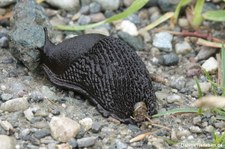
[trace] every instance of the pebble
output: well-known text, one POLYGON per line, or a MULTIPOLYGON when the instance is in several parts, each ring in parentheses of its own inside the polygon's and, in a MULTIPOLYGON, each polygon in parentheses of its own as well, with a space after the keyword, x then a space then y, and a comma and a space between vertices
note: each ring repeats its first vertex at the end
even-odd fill
POLYGON ((174 94, 167 97, 167 102, 170 103, 180 103, 181 101, 181 97, 178 95, 174 94))
POLYGON ((188 29, 189 27, 189 23, 187 19, 185 18, 179 18, 178 20, 178 24, 181 28, 188 29))
POLYGON ((7 6, 11 4, 16 2, 16 0, 1 0, 0 3, 0 8, 6 7, 7 6))
POLYGON ((14 129, 12 125, 10 125, 12 124, 7 121, 0 121, 0 123, 1 127, 9 133, 14 132, 14 129))
POLYGON ((151 14, 150 18, 150 22, 153 22, 157 20, 157 18, 158 20, 161 15, 160 11, 156 11, 152 14, 151 14))
POLYGON ((13 95, 12 94, 4 93, 2 95, 1 93, 1 98, 3 101, 7 101, 13 98, 13 95))
POLYGON ((64 1, 60 0, 46 0, 47 3, 55 7, 56 7, 66 10, 70 11, 74 11, 77 12, 80 8, 80 1, 78 0, 62 0, 64 1))
POLYGON ((27 120, 31 121, 34 117, 34 116, 33 112, 31 108, 29 108, 25 110, 24 113, 25 116, 27 120))
MULTIPOLYGON (((200 82, 199 85, 201 89, 202 92, 204 93, 208 93, 211 89, 211 83, 209 82, 200 82)), ((198 90, 197 86, 195 83, 194 88, 196 90, 198 90)))
POLYGON ((76 148, 77 148, 78 144, 76 139, 72 138, 68 141, 68 143, 73 149, 76 148))
POLYGON ((180 128, 182 129, 181 130, 177 131, 176 135, 177 134, 178 139, 182 139, 186 138, 186 137, 191 135, 191 132, 189 130, 185 129, 180 128))
POLYGON ((186 81, 185 77, 183 76, 173 76, 169 79, 171 79, 170 82, 170 86, 179 90, 183 89, 185 87, 186 81))
POLYGON ((74 137, 79 133, 80 129, 80 124, 75 121, 69 118, 65 117, 52 117, 52 118, 49 125, 50 127, 52 137, 57 140, 62 142, 66 142, 70 139, 74 137))
POLYGON ((177 55, 173 53, 168 53, 170 54, 166 54, 159 57, 159 64, 166 66, 170 66, 177 65, 179 61, 179 57, 177 55))
POLYGON ((123 40, 126 42, 136 50, 139 51, 144 49, 144 44, 141 38, 132 36, 129 34, 125 32, 118 32, 118 36, 123 40))
POLYGON ((2 33, 0 33, 0 47, 3 48, 8 48, 9 46, 9 39, 7 35, 2 33))
POLYGON ((15 147, 16 143, 15 138, 4 135, 0 135, 0 147, 3 149, 15 149, 15 147))
POLYGON ((97 133, 101 131, 102 126, 101 123, 97 122, 93 122, 91 129, 93 133, 97 133))
POLYGON ((179 0, 167 0, 169 1, 165 0, 159 0, 157 1, 158 5, 163 12, 165 12, 174 11, 176 7, 179 2, 179 0))
POLYGON ((87 132, 90 128, 91 129, 93 122, 91 118, 87 117, 88 118, 85 118, 79 121, 79 122, 83 128, 85 132, 86 130, 87 132))
POLYGON ((146 9, 142 9, 141 11, 140 9, 138 16, 141 20, 145 20, 148 19, 149 15, 148 10, 146 9))
POLYGON ((195 125, 200 124, 202 119, 201 116, 196 116, 198 117, 194 117, 193 120, 193 124, 195 125))
POLYGON ((117 29, 123 31, 121 32, 125 32, 132 36, 137 36, 138 35, 138 31, 136 25, 130 21, 128 20, 124 20, 117 26, 116 27, 117 29))
POLYGON ((196 126, 192 126, 189 128, 191 132, 196 133, 202 133, 202 131, 200 127, 196 126))
POLYGON ((133 0, 123 0, 123 4, 127 7, 128 7, 135 1, 133 0))
POLYGON ((90 12, 91 14, 100 12, 101 10, 101 5, 97 2, 92 2, 89 6, 90 12))
POLYGON ((99 3, 100 5, 101 3, 102 8, 105 10, 117 10, 118 9, 120 4, 120 0, 93 0, 99 3))
POLYGON ((206 47, 204 45, 198 53, 196 57, 195 58, 196 61, 199 61, 204 60, 215 54, 218 50, 214 48, 206 47))
POLYGON ((80 14, 87 15, 89 14, 90 8, 88 5, 84 5, 86 6, 82 6, 80 10, 79 9, 80 14))
POLYGON ((225 128, 225 122, 221 121, 222 122, 218 122, 214 123, 215 127, 218 128, 222 129, 225 128))
POLYGON ((34 132, 34 134, 33 134, 35 138, 39 139, 43 138, 47 136, 50 136, 51 133, 49 129, 44 128, 44 129, 39 130, 34 132))
POLYGON ((28 108, 29 106, 29 104, 26 97, 22 97, 24 98, 17 98, 7 101, 6 102, 1 104, 0 110, 11 112, 22 111, 28 108))
POLYGON ((97 139, 97 137, 87 137, 85 138, 77 139, 78 147, 80 148, 85 147, 89 147, 95 144, 97 139))
POLYGON ((60 98, 47 86, 42 86, 41 91, 42 95, 46 98, 50 100, 56 101, 60 98))
POLYGON ((30 93, 29 97, 30 97, 29 101, 37 103, 42 102, 44 99, 44 97, 42 93, 38 91, 34 91, 30 93))
POLYGON ((185 41, 184 42, 175 44, 175 50, 177 54, 185 55, 186 54, 192 51, 192 49, 189 43, 185 41))
POLYGON ((206 126, 205 129, 206 132, 212 133, 215 129, 212 125, 208 125, 210 126, 206 126))
POLYGON ((206 71, 211 74, 213 74, 217 71, 218 67, 218 63, 216 59, 213 57, 211 57, 205 61, 202 65, 202 68, 206 71))
POLYGON ((91 14, 90 16, 91 22, 99 22, 105 19, 105 15, 104 17, 103 13, 94 13, 96 14, 91 14))
POLYGON ((160 49, 161 50, 168 52, 171 52, 172 50, 172 42, 171 44, 173 37, 170 33, 166 32, 160 32, 156 34, 155 35, 153 39, 153 46, 154 46, 160 49))
POLYGON ((121 141, 122 140, 116 139, 116 140, 116 149, 127 149, 127 146, 129 146, 121 141))
POLYGON ((81 15, 78 20, 77 22, 81 25, 89 24, 91 21, 91 20, 90 16, 85 15, 81 15))
POLYGON ((137 14, 132 14, 128 16, 127 20, 128 20, 135 24, 136 25, 140 25, 141 23, 141 21, 137 14))

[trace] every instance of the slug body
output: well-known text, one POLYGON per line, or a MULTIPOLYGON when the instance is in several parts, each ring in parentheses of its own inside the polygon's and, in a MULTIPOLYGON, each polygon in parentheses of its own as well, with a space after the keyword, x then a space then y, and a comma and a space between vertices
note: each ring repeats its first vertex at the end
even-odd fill
MULTIPOLYGON (((87 97, 97 108, 102 115, 106 117, 111 116, 125 123, 132 123, 135 121, 143 120, 143 118, 135 118, 136 116, 134 112, 137 104, 142 103, 146 106, 143 113, 150 115, 156 113, 156 98, 152 86, 149 74, 144 64, 140 58, 128 44, 119 39, 98 34, 89 34, 73 37, 75 38, 68 39, 58 45, 54 45, 48 38, 47 31, 45 28, 45 45, 40 51, 40 56, 42 65, 45 72, 52 83, 58 86, 75 91, 87 97)), ((140 114, 140 110, 138 110, 140 114)))

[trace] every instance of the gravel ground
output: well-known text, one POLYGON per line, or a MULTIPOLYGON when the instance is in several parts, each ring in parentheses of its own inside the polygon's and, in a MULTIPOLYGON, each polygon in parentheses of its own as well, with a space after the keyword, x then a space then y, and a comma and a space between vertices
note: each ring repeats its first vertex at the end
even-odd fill
MULTIPOLYGON (((79 25, 98 22, 128 7, 134 1, 130 0, 116 0, 112 1, 96 0, 93 2, 85 0, 80 3, 78 1, 64 6, 61 4, 54 5, 50 0, 46 3, 37 6, 33 1, 25 0, 16 2, 2 3, 0 14, 13 5, 14 18, 0 21, 1 25, 0 44, 0 146, 6 149, 62 149, 77 148, 110 149, 147 149, 154 148, 161 149, 200 148, 211 147, 214 145, 212 134, 215 131, 219 136, 223 133, 225 126, 224 120, 218 120, 214 114, 210 112, 205 112, 203 116, 195 113, 187 113, 167 115, 151 119, 151 121, 142 122, 140 126, 123 124, 112 118, 104 118, 85 98, 78 95, 71 91, 60 89, 49 82, 43 71, 37 63, 39 57, 37 48, 44 44, 43 26, 48 26, 50 30, 49 33, 53 42, 58 43, 73 36, 88 33, 101 33, 107 35, 112 35, 125 41, 135 48, 137 53, 141 57, 150 73, 153 80, 153 84, 156 91, 159 112, 181 107, 190 107, 197 98, 198 94, 195 84, 195 78, 198 78, 204 94, 206 95, 211 93, 211 84, 207 82, 207 78, 202 72, 201 67, 205 67, 215 80, 218 69, 218 63, 215 55, 218 51, 215 49, 205 47, 195 44, 193 38, 179 36, 175 36, 166 32, 158 32, 154 29, 141 35, 138 33, 138 29, 150 23, 160 17, 165 11, 174 10, 174 4, 165 4, 161 1, 155 2, 154 0, 138 12, 125 19, 113 24, 106 24, 94 29, 89 29, 82 32, 56 31, 51 29, 51 26, 62 24, 79 25), (165 5, 169 7, 162 7, 165 5)), ((205 22, 205 24, 212 28, 212 32, 214 36, 224 36, 224 24, 220 24, 205 22)), ((174 31, 179 31, 184 27, 188 27, 187 20, 183 17, 174 31)), ((169 22, 160 25, 160 29, 169 29, 169 22)), ((209 9, 220 4, 216 3, 208 3, 209 9)), ((222 144, 217 144, 219 148, 225 148, 222 144)))

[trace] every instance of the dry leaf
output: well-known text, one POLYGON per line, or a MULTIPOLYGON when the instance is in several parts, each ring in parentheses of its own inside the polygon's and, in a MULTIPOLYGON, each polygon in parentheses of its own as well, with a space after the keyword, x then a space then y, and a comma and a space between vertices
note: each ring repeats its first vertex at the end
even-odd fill
POLYGON ((208 109, 217 108, 221 108, 225 107, 225 97, 217 96, 206 96, 204 97, 203 97, 198 100, 194 102, 194 106, 204 108, 210 108, 208 109))
POLYGON ((141 134, 135 137, 130 140, 130 143, 135 142, 142 140, 147 136, 150 135, 150 132, 146 132, 148 133, 141 134))

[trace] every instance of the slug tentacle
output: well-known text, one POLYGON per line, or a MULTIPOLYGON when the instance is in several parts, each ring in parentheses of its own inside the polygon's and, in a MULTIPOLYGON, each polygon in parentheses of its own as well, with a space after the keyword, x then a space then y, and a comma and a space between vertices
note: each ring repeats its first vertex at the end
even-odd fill
MULTIPOLYGON (((44 70, 52 83, 60 87, 72 90, 86 96, 97 108, 102 115, 106 117, 111 116, 125 123, 131 123, 135 121, 142 121, 146 118, 142 115, 153 114, 156 110, 156 97, 152 88, 152 84, 147 70, 144 63, 131 47, 126 43, 119 39, 98 34, 86 34, 69 39, 55 46, 51 41, 46 41, 44 48, 47 52, 43 52, 41 55, 42 62, 44 70)), ((45 32, 46 40, 49 40, 47 34, 47 29, 45 32)))

